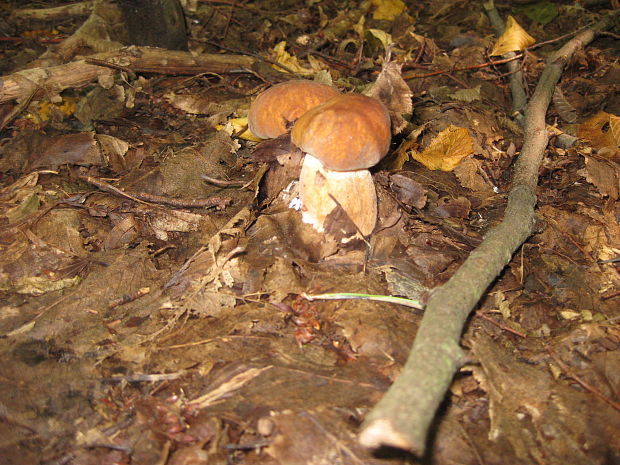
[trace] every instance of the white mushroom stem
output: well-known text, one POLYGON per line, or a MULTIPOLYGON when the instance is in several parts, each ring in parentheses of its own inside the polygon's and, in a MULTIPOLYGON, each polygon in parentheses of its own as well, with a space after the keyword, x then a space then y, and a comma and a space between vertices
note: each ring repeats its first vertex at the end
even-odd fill
POLYGON ((318 159, 310 155, 306 154, 302 165, 299 182, 299 192, 301 203, 302 218, 304 222, 310 224, 319 232, 323 232, 326 218, 337 206, 330 196, 336 199, 353 223, 364 236, 370 235, 375 227, 377 215, 377 200, 375 188, 371 174, 367 169, 352 171, 335 171, 326 169, 318 159))

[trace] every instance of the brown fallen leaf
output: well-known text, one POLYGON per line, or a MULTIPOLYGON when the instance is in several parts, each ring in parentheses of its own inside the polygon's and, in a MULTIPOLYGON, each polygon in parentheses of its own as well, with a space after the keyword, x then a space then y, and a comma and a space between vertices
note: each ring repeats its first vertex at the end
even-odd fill
POLYGON ((406 205, 409 205, 421 209, 426 205, 427 199, 426 191, 420 183, 401 174, 395 174, 390 177, 390 186, 399 201, 406 205))
POLYGON ((473 153, 473 140, 467 129, 451 125, 438 134, 428 147, 421 153, 412 152, 412 158, 421 163, 429 169, 433 170, 452 171, 464 158, 473 153))
POLYGON ((578 126, 578 136, 583 139, 587 140, 596 149, 601 149, 605 147, 620 147, 620 117, 606 112, 599 112, 578 126))
MULTIPOLYGON (((595 186, 600 193, 614 200, 618 200, 620 193, 620 164, 611 160, 602 159, 598 157, 586 157, 586 180, 595 186)), ((620 151, 616 151, 616 157, 620 158, 620 151)), ((601 152, 607 151, 603 149, 601 152)))
POLYGON ((454 170, 454 172, 462 186, 478 193, 492 193, 492 186, 487 182, 485 180, 480 173, 479 161, 473 157, 468 157, 461 162, 454 170))
POLYGON ((393 61, 385 63, 383 68, 377 79, 368 92, 367 95, 381 101, 387 108, 390 115, 392 131, 393 134, 398 134, 407 126, 408 122, 403 116, 411 114, 413 110, 412 97, 413 93, 402 76, 402 64, 393 61))
POLYGON ((40 157, 32 161, 32 168, 49 167, 53 169, 65 164, 73 164, 81 166, 100 166, 104 165, 104 158, 96 142, 94 132, 81 132, 83 133, 69 134, 49 138, 46 142, 44 150, 40 157))

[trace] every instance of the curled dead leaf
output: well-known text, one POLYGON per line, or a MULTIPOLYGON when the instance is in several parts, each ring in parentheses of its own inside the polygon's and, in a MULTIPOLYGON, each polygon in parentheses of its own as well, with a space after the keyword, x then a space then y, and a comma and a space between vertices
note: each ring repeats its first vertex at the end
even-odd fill
POLYGON ((392 61, 384 64, 381 72, 376 80, 366 94, 381 101, 389 111, 391 123, 392 134, 398 134, 406 127, 408 123, 404 116, 411 115, 413 108, 412 99, 413 93, 402 76, 402 64, 392 61))
POLYGON ((503 33, 494 46, 490 54, 492 56, 503 55, 510 52, 516 52, 521 51, 537 42, 537 41, 524 30, 512 16, 508 16, 506 22, 506 26, 503 33))

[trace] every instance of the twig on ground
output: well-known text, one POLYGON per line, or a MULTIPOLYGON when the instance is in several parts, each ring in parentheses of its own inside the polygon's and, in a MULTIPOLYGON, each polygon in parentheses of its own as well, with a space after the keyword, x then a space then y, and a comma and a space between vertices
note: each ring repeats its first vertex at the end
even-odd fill
POLYGON ((232 201, 231 199, 222 197, 213 197, 205 199, 182 199, 145 193, 128 193, 105 182, 89 176, 79 176, 79 178, 85 181, 103 191, 124 197, 139 203, 148 204, 162 204, 178 208, 208 208, 215 207, 220 210, 229 205, 232 201))
POLYGON ((374 295, 358 293, 350 293, 342 292, 340 293, 310 294, 302 293, 301 296, 306 299, 311 301, 316 300, 351 300, 349 299, 365 300, 392 303, 423 311, 423 305, 418 301, 402 297, 383 295, 374 295))
POLYGON ((406 449, 420 456, 425 452, 428 430, 457 370, 463 362, 463 352, 459 343, 464 324, 486 289, 511 259, 513 253, 530 235, 533 228, 538 172, 548 141, 545 116, 556 84, 566 63, 576 51, 591 42, 598 31, 608 27, 614 17, 610 15, 591 29, 584 31, 568 42, 557 52, 551 55, 525 112, 525 136, 522 151, 515 166, 512 186, 502 222, 490 230, 478 248, 473 251, 448 282, 434 290, 429 300, 409 357, 399 377, 367 417, 360 433, 359 440, 362 445, 372 448, 388 446, 406 449))
POLYGON ((200 177, 207 182, 214 185, 221 187, 243 187, 247 185, 247 181, 237 180, 223 180, 211 177, 205 174, 200 177))
POLYGON ((475 315, 485 320, 503 330, 509 332, 522 338, 527 338, 526 334, 522 333, 494 320, 484 313, 480 311, 477 311, 475 315))
POLYGON ((520 59, 525 55, 523 53, 519 53, 512 57, 483 63, 459 68, 457 67, 445 70, 440 70, 424 74, 403 73, 403 79, 408 80, 430 77, 457 72, 474 70, 511 62, 520 59))

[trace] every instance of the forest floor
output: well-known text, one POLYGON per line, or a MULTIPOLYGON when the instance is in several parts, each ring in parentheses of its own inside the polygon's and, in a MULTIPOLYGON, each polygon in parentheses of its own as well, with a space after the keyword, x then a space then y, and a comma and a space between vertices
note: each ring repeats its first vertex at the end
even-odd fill
MULTIPOLYGON (((4 464, 386 464, 491 465, 620 464, 620 71, 617 27, 576 53, 567 64, 546 119, 551 136, 539 174, 535 230, 488 289, 469 319, 460 344, 468 353, 433 423, 424 458, 388 448, 373 454, 356 442, 361 423, 399 374, 416 335, 424 311, 371 300, 305 300, 303 293, 350 292, 424 299, 447 281, 503 215, 514 165, 523 144, 523 130, 513 116, 507 69, 488 54, 497 38, 481 3, 449 0, 413 2, 403 10, 398 1, 185 1, 191 55, 224 54, 252 60, 252 70, 185 73, 102 68, 98 78, 59 88, 38 87, 25 97, 0 101, 0 461, 4 464), (292 77, 327 80, 344 92, 362 92, 378 78, 388 43, 413 97, 413 111, 383 162, 372 171, 379 199, 378 225, 371 237, 344 244, 313 230, 290 205, 299 168, 254 153, 258 142, 242 139, 230 120, 245 116, 254 97, 269 86, 292 77), (435 170, 417 160, 450 128, 463 128, 470 144, 459 161, 435 170)), ((0 1, 0 72, 5 78, 20 69, 56 67, 93 52, 85 42, 69 56, 40 59, 47 48, 74 33, 90 13, 51 20, 21 17, 17 8, 58 6, 58 1, 12 2, 0 1)), ((538 44, 519 58, 527 96, 537 84, 547 56, 569 39, 564 35, 595 22, 616 3, 498 3, 500 16, 513 15, 538 44)))

